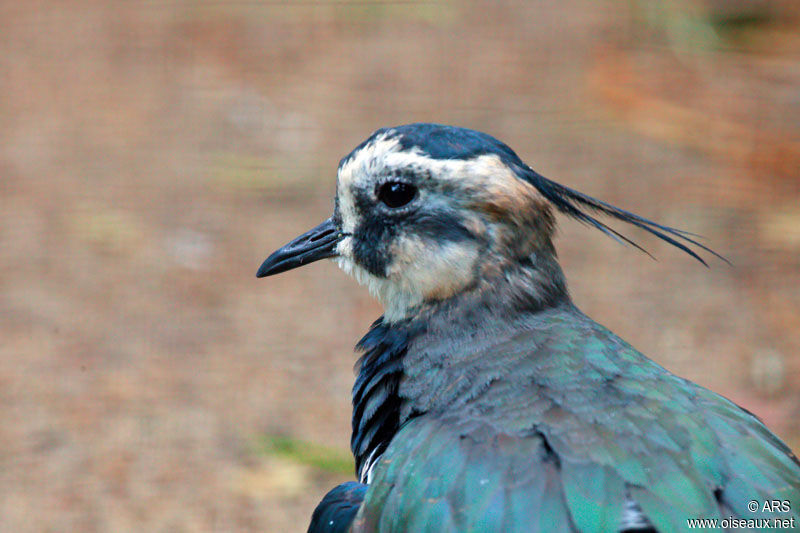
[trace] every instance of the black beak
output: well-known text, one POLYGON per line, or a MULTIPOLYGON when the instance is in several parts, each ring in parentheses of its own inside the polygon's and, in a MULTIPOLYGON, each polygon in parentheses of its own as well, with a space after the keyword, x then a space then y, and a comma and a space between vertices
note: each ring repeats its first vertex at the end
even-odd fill
POLYGON ((329 218, 318 226, 301 235, 272 253, 263 263, 257 271, 257 278, 264 277, 284 272, 297 267, 319 260, 336 256, 336 246, 343 236, 334 224, 333 220, 329 218))

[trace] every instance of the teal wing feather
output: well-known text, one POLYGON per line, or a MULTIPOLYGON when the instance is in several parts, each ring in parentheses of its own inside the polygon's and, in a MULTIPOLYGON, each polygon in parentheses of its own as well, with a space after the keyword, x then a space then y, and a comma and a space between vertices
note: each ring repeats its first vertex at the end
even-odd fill
POLYGON ((408 531, 435 532, 490 531, 525 532, 550 531, 574 531, 558 472, 558 466, 539 435, 515 437, 498 433, 497 428, 479 421, 467 422, 445 418, 420 417, 409 422, 395 438, 379 464, 363 505, 353 527, 353 531, 403 532, 408 531))
POLYGON ((669 373, 598 324, 574 315, 552 317, 480 353, 472 353, 461 368, 456 358, 440 368, 428 367, 431 383, 459 383, 459 394, 443 408, 412 419, 397 433, 378 465, 352 530, 356 531, 617 531, 631 502, 653 527, 661 531, 685 530, 689 518, 793 518, 800 522, 800 466, 788 448, 753 415, 720 396, 669 373), (771 499, 789 500, 794 508, 784 515, 749 511, 747 503, 771 499))

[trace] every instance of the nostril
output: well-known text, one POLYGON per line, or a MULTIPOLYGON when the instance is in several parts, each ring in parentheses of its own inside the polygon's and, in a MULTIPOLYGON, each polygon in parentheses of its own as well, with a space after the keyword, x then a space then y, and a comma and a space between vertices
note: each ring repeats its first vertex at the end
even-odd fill
POLYGON ((328 237, 334 233, 334 230, 329 230, 310 236, 308 240, 310 242, 315 242, 328 237))

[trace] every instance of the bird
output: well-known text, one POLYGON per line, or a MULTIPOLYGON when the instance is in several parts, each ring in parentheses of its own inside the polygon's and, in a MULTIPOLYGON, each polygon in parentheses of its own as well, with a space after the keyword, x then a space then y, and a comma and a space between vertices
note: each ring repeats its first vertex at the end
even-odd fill
POLYGON ((378 129, 339 162, 333 216, 272 253, 258 269, 257 277, 273 275, 329 257, 379 299, 385 311, 358 343, 357 375, 352 391, 352 449, 358 479, 333 488, 313 512, 308 532, 492 531, 513 532, 682 531, 691 527, 690 520, 712 520, 723 529, 783 527, 800 522, 800 463, 791 450, 752 413, 717 394, 669 372, 579 310, 571 299, 553 242, 557 212, 577 220, 621 242, 645 249, 600 218, 616 219, 657 236, 705 265, 702 255, 724 258, 700 242, 696 235, 651 221, 546 178, 527 165, 510 147, 486 133, 454 126, 419 123, 378 129))

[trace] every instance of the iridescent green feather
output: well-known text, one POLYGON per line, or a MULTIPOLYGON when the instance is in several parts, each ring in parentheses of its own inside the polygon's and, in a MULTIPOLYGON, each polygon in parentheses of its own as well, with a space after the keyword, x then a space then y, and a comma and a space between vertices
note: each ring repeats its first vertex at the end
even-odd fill
MULTIPOLYGON (((462 371, 456 358, 443 367, 429 366, 414 378, 434 386, 454 381, 447 371, 456 372, 459 391, 438 410, 412 419, 399 431, 374 471, 375 475, 353 531, 614 531, 619 527, 627 497, 632 497, 650 523, 661 531, 685 530, 687 518, 754 518, 768 514, 748 512, 749 500, 786 499, 800 503, 800 467, 787 448, 759 420, 722 397, 669 373, 606 330, 572 308, 541 317, 522 331, 470 353, 462 371)), ((432 388, 426 405, 435 405, 437 389, 432 388)), ((787 517, 800 519, 797 503, 787 517)))

